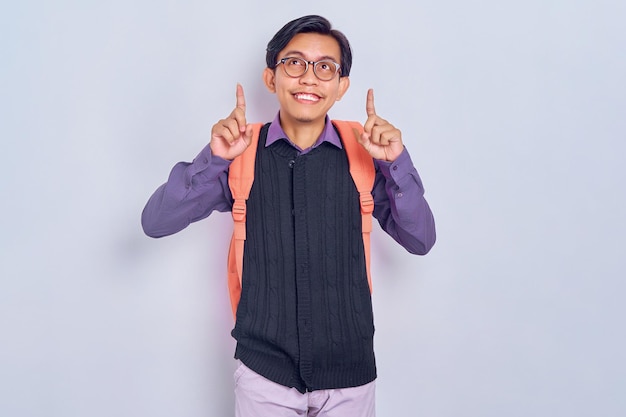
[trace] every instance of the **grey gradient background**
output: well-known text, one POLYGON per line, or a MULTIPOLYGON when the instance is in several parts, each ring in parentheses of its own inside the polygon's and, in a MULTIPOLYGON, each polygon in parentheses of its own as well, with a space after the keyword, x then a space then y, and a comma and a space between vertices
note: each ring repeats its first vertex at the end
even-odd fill
POLYGON ((350 38, 355 54, 350 91, 330 112, 333 117, 365 121, 365 90, 375 88, 377 112, 402 129, 406 144, 423 179, 438 226, 438 243, 427 257, 412 257, 376 228, 373 259, 379 415, 443 417, 626 416, 624 271, 626 98, 625 3, 618 1, 334 1, 300 2, 118 1, 38 1, 3 2, 0 13, 0 370, 0 415, 8 417, 190 416, 232 416, 233 339, 225 278, 226 243, 231 229, 229 214, 217 214, 171 237, 155 240, 143 236, 138 218, 146 201, 177 161, 191 160, 208 141, 211 125, 233 109, 235 84, 240 81, 246 89, 249 121, 267 121, 276 113, 276 101, 261 85, 265 45, 278 28, 291 19, 311 12, 325 15, 350 38))

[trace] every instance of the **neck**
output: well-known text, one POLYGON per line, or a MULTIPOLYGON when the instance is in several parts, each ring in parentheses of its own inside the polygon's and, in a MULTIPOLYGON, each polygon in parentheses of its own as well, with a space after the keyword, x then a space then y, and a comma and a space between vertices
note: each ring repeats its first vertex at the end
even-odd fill
POLYGON ((325 125, 325 118, 318 121, 308 121, 286 120, 281 117, 281 126, 289 139, 300 148, 304 150, 310 148, 316 141, 323 132, 325 125))

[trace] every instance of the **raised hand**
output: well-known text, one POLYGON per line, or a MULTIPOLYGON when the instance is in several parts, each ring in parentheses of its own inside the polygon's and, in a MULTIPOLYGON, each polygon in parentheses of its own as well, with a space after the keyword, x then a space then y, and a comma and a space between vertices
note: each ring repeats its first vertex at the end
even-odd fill
POLYGON ((250 143, 252 135, 252 126, 246 123, 246 115, 245 117, 246 105, 243 87, 237 83, 236 94, 236 107, 227 118, 218 121, 212 128, 210 146, 213 154, 227 160, 231 160, 243 153, 250 143))
POLYGON ((375 110, 373 89, 369 89, 367 93, 366 106, 367 119, 364 125, 364 131, 361 137, 361 144, 373 158, 388 161, 394 161, 402 152, 404 148, 402 138, 401 131, 388 122, 377 115, 375 110))

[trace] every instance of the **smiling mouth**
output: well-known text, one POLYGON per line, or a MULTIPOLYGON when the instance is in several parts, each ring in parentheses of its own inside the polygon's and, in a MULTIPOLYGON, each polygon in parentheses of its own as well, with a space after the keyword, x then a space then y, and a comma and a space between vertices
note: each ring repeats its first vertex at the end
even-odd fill
POLYGON ((314 103, 320 101, 320 97, 314 94, 304 93, 298 93, 294 94, 294 96, 297 100, 302 101, 314 103))

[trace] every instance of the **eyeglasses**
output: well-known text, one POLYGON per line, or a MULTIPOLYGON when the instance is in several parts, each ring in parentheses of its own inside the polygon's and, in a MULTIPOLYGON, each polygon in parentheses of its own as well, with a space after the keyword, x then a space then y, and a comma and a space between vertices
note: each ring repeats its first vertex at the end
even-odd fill
POLYGON ((313 71, 317 78, 322 81, 329 81, 333 79, 340 70, 341 66, 337 63, 328 59, 317 61, 307 61, 304 59, 296 57, 284 57, 276 65, 282 64, 286 74, 293 78, 298 78, 305 74, 308 70, 310 64, 313 65, 313 71))

